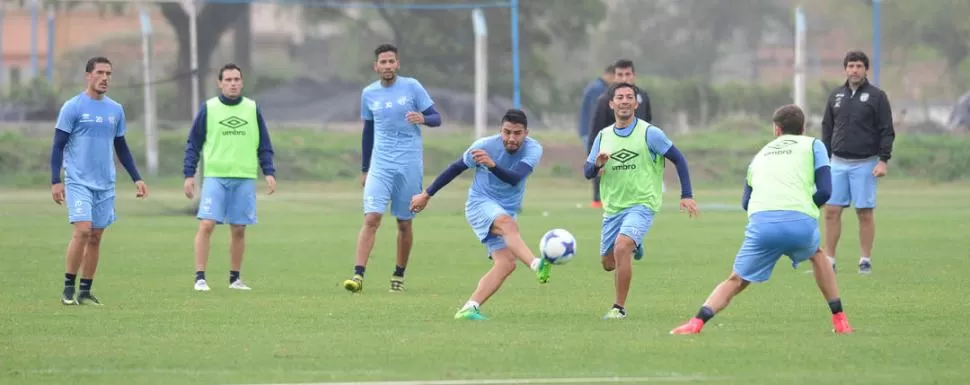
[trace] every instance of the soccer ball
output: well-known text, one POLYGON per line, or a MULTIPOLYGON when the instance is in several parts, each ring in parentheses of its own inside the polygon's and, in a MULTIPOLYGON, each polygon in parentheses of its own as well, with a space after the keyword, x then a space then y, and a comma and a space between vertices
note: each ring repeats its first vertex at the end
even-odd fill
POLYGON ((541 238, 539 247, 542 257, 553 264, 560 265, 565 264, 574 258, 576 251, 576 241, 572 234, 563 229, 553 229, 545 233, 541 238))

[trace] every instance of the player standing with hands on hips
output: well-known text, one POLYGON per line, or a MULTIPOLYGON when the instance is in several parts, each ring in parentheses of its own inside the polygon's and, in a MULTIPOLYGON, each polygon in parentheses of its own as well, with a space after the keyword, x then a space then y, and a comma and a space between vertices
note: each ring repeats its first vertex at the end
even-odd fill
POLYGON ((854 205, 859 222, 859 233, 861 256, 858 266, 859 274, 871 274, 871 255, 875 238, 875 227, 874 212, 876 205, 877 179, 886 175, 895 137, 890 103, 885 92, 868 82, 866 74, 869 68, 869 60, 864 52, 852 51, 846 54, 843 63, 847 78, 844 85, 834 90, 828 100, 822 122, 822 138, 831 158, 832 194, 824 209, 825 225, 825 237, 824 250, 834 270, 836 266, 836 251, 841 232, 841 217, 843 208, 854 205))
POLYGON ((261 167, 268 187, 268 194, 273 194, 276 188, 275 171, 273 160, 274 153, 267 127, 256 102, 241 95, 244 87, 242 71, 236 64, 227 64, 219 70, 218 81, 221 95, 207 100, 194 120, 187 142, 183 167, 185 196, 190 199, 194 196, 194 178, 201 152, 204 178, 197 217, 200 221, 194 244, 196 271, 194 289, 198 291, 210 291, 205 274, 210 248, 211 236, 216 225, 228 223, 230 227, 230 247, 231 265, 229 275, 229 289, 251 290, 239 277, 245 250, 245 227, 257 223, 256 206, 256 180, 261 167))
POLYGON ((417 79, 397 75, 400 65, 397 47, 390 44, 381 44, 375 51, 374 69, 380 78, 363 89, 361 96, 361 117, 364 122, 362 141, 363 205, 364 217, 362 227, 358 237, 353 277, 343 282, 345 290, 356 293, 362 290, 366 265, 375 242, 376 233, 384 213, 389 205, 392 214, 397 218, 398 230, 396 263, 390 284, 390 292, 399 292, 404 290, 404 276, 413 242, 412 220, 415 214, 410 210, 411 198, 422 191, 423 175, 423 143, 420 125, 436 127, 441 125, 441 116, 434 108, 432 98, 417 79))
POLYGON ((615 271, 615 302, 603 319, 621 319, 627 316, 625 305, 632 281, 632 259, 641 259, 643 254, 641 243, 652 225, 653 219, 661 207, 665 158, 675 164, 681 185, 680 209, 689 213, 690 217, 698 216, 698 209, 693 199, 687 161, 682 154, 659 128, 635 116, 639 104, 635 86, 629 83, 617 83, 609 90, 610 106, 615 115, 615 123, 606 127, 597 134, 584 167, 585 178, 590 179, 600 176, 601 195, 604 209, 600 251, 603 268, 609 272, 615 271))
POLYGON ((86 90, 62 104, 57 120, 51 155, 52 198, 59 205, 66 201, 69 221, 73 226, 73 234, 66 253, 66 269, 61 303, 65 305, 102 305, 91 292, 100 254, 100 247, 104 231, 116 220, 115 209, 115 194, 116 172, 114 160, 115 152, 136 186, 136 197, 145 198, 149 192, 147 186, 140 176, 124 136, 127 131, 125 114, 121 105, 105 95, 108 89, 112 73, 112 64, 106 57, 95 57, 88 60, 85 66, 86 90), (81 270, 80 291, 75 299, 77 274, 81 270), (66 177, 61 181, 62 166, 66 177))

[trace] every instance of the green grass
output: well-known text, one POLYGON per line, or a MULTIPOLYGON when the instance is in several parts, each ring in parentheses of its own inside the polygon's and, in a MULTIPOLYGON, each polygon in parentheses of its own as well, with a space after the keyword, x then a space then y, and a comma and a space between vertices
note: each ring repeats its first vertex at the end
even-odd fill
POLYGON ((394 258, 394 225, 389 219, 379 231, 363 294, 350 295, 338 285, 350 275, 360 216, 360 189, 346 184, 281 184, 277 195, 259 198, 259 224, 250 229, 243 277, 255 290, 241 293, 227 289, 227 228, 215 232, 209 271, 211 293, 192 292, 194 218, 174 213, 188 205, 175 184, 155 185, 149 200, 137 201, 129 185, 119 189, 119 220, 105 235, 95 290, 105 307, 65 307, 59 304, 65 246, 71 234, 63 207, 53 204, 46 190, 0 190, 0 262, 4 292, 0 299, 0 384, 252 384, 374 380, 697 375, 717 384, 877 384, 962 383, 969 368, 970 338, 965 322, 969 309, 965 297, 970 207, 966 202, 968 185, 909 186, 887 183, 881 188, 874 272, 869 278, 856 275, 853 265, 857 258, 856 220, 847 214, 840 251, 840 282, 845 308, 857 333, 849 336, 833 336, 827 308, 805 266, 795 271, 783 260, 769 282, 749 288, 698 337, 669 336, 668 331, 692 315, 716 283, 730 272, 732 259, 743 236, 745 217, 737 207, 738 189, 697 191, 698 202, 708 208, 717 203, 731 209, 708 209, 694 221, 677 212, 672 191, 646 240, 646 258, 636 264, 628 320, 601 321, 613 298, 612 277, 601 270, 596 252, 599 239, 599 212, 586 208, 589 185, 555 180, 532 179, 520 223, 530 246, 549 228, 565 227, 578 237, 579 255, 571 264, 554 268, 551 283, 540 287, 527 269, 519 269, 482 311, 492 319, 483 323, 458 322, 451 318, 490 265, 464 220, 462 207, 467 177, 446 188, 415 222, 416 241, 405 294, 386 292, 394 258))

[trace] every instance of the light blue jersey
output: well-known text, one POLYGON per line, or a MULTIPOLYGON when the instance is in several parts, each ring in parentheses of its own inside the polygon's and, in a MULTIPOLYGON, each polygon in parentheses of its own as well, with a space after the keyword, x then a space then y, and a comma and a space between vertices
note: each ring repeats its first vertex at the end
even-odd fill
MULTIPOLYGON (((628 208, 613 215, 604 216, 602 224, 601 235, 600 256, 606 256, 610 254, 618 236, 622 234, 631 238, 639 248, 652 224, 654 212, 645 206, 641 205, 628 208)), ((652 160, 664 156, 672 146, 672 142, 660 128, 650 125, 647 129, 645 138, 652 160)), ((600 151, 601 134, 595 138, 586 162, 594 163, 597 155, 600 151)), ((613 127, 615 133, 622 137, 631 135, 637 123, 637 118, 627 127, 613 127)))
POLYGON ((65 148, 64 164, 66 185, 82 186, 93 191, 114 191, 116 179, 114 138, 123 136, 127 130, 123 106, 104 95, 101 100, 93 99, 83 92, 65 102, 59 113, 56 128, 71 135, 65 148))
POLYGON ((503 238, 491 234, 491 227, 498 217, 505 215, 516 218, 524 196, 527 176, 513 186, 500 179, 484 166, 476 164, 472 158, 471 151, 475 149, 485 150, 498 167, 509 170, 522 161, 533 170, 541 160, 543 152, 541 145, 533 139, 526 137, 519 150, 510 154, 505 148, 500 134, 477 139, 465 152, 462 157, 464 164, 475 171, 474 179, 469 189, 465 209, 466 218, 477 237, 488 249, 489 256, 496 251, 507 248, 503 238))
POLYGON ((543 153, 542 146, 534 139, 526 137, 519 150, 514 153, 509 153, 505 148, 500 134, 477 139, 463 154, 463 160, 466 166, 476 171, 468 193, 468 201, 474 203, 480 201, 493 201, 509 212, 518 212, 524 195, 526 183, 524 179, 515 185, 509 185, 490 172, 485 166, 476 164, 472 158, 471 151, 475 149, 480 149, 485 151, 497 165, 509 170, 519 162, 525 162, 534 170, 541 158, 543 153))
POLYGON ((398 76, 395 82, 385 88, 378 80, 364 88, 361 97, 361 119, 374 121, 374 145, 371 169, 407 167, 413 167, 415 163, 422 161, 422 135, 418 125, 407 123, 406 113, 410 112, 422 113, 435 103, 420 82, 413 78, 398 76))

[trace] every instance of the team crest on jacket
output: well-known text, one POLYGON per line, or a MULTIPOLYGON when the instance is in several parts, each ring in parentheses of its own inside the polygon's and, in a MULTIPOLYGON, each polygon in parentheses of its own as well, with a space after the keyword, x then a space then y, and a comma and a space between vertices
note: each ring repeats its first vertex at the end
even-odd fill
POLYGON ((864 92, 860 94, 860 101, 862 102, 866 102, 869 98, 869 94, 868 92, 864 92))

